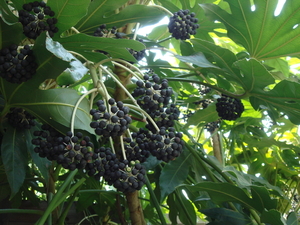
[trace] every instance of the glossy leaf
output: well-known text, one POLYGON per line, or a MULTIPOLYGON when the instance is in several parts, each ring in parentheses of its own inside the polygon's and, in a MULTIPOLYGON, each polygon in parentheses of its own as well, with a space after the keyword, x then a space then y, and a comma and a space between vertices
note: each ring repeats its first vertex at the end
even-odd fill
POLYGON ((22 27, 20 23, 17 23, 12 25, 8 25, 2 20, 0 20, 0 28, 1 34, 0 32, 1 38, 1 47, 0 48, 8 47, 10 45, 14 43, 18 43, 21 41, 22 37, 22 27))
MULTIPOLYGON (((252 223, 250 218, 246 215, 239 212, 238 212, 223 208, 213 208, 209 209, 204 209, 199 211, 204 214, 210 218, 215 220, 213 221, 216 222, 217 222, 221 224, 242 225, 247 225, 252 223)), ((207 223, 210 224, 212 223, 207 223)))
MULTIPOLYGON (((15 100, 14 105, 18 106, 23 108, 31 114, 38 118, 44 123, 52 125, 63 125, 66 129, 70 129, 72 113, 73 113, 74 107, 80 97, 75 90, 71 89, 50 89, 45 91, 41 90, 32 91, 29 95, 21 97, 15 100)), ((94 133, 93 129, 86 125, 91 123, 91 119, 89 113, 89 102, 85 97, 80 104, 76 112, 75 121, 75 129, 85 130, 91 133, 94 133)), ((63 133, 66 132, 64 129, 63 133)))
POLYGON ((177 186, 183 183, 187 176, 189 171, 189 163, 191 159, 191 153, 188 151, 183 151, 183 153, 177 158, 166 165, 164 167, 162 171, 160 176, 159 181, 161 192, 161 201, 163 201, 167 195, 173 192, 177 186))
POLYGON ((300 31, 299 27, 294 27, 299 23, 300 1, 286 1, 280 15, 273 15, 277 6, 277 1, 269 0, 255 2, 255 10, 251 9, 250 1, 234 0, 226 0, 230 7, 231 13, 227 12, 216 5, 210 4, 200 4, 200 5, 211 19, 221 21, 226 27, 228 31, 228 36, 235 42, 244 46, 252 57, 260 60, 291 55, 296 55, 300 53, 298 46, 298 39, 300 35, 300 31))
POLYGON ((47 5, 51 7, 51 11, 52 9, 55 13, 55 17, 58 21, 57 25, 58 29, 58 33, 55 34, 55 38, 65 31, 76 25, 79 20, 87 14, 87 10, 89 5, 91 2, 90 0, 52 0, 47 2, 47 5))
POLYGON ((11 193, 10 197, 12 198, 19 190, 23 183, 26 175, 26 169, 28 161, 27 153, 26 144, 23 131, 12 127, 7 125, 7 129, 5 134, 3 137, 1 147, 1 155, 3 163, 9 184, 11 189, 11 193))

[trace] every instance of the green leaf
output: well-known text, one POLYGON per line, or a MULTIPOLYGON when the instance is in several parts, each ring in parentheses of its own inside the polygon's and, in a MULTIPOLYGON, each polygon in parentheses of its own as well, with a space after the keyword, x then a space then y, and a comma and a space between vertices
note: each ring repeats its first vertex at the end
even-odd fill
POLYGON ((19 43, 22 39, 22 25, 19 23, 14 24, 12 25, 8 25, 1 20, 0 21, 0 28, 1 34, 0 32, 1 37, 0 48, 7 47, 11 44, 19 43))
POLYGON ((12 127, 8 125, 2 140, 1 149, 1 154, 3 163, 11 190, 11 194, 10 199, 18 192, 24 181, 26 173, 26 168, 28 161, 27 153, 26 144, 23 131, 12 127))
POLYGON ((252 199, 248 197, 246 193, 240 188, 228 183, 227 183, 202 182, 192 186, 186 185, 182 185, 179 187, 184 189, 186 187, 191 191, 197 192, 201 191, 205 191, 209 194, 211 198, 215 203, 220 204, 226 202, 233 202, 241 204, 248 208, 253 209, 260 210, 258 209, 257 209, 255 204, 252 199))
POLYGON ((90 5, 89 6, 88 11, 85 17, 84 17, 77 23, 76 28, 81 32, 88 33, 92 34, 101 24, 104 24, 103 20, 106 16, 105 17, 106 13, 112 12, 117 9, 123 6, 127 1, 128 0, 120 0, 116 1, 106 0, 99 0, 95 1, 91 1, 90 5))
POLYGON ((259 109, 263 106, 270 110, 274 110, 275 107, 279 111, 283 112, 288 115, 291 122, 295 124, 300 124, 300 94, 299 90, 300 88, 300 84, 292 82, 285 80, 283 80, 276 85, 273 89, 267 92, 263 91, 258 92, 254 93, 251 93, 250 101, 252 105, 255 109, 259 109))
POLYGON ((59 37, 61 33, 67 30, 76 25, 79 20, 87 14, 87 10, 89 5, 91 2, 90 0, 52 0, 47 2, 47 5, 51 7, 51 11, 52 9, 55 13, 54 17, 58 19, 57 27, 59 28, 58 33, 54 35, 59 37))
POLYGON ((161 174, 159 178, 159 182, 161 191, 161 201, 163 201, 167 195, 173 192, 177 186, 183 183, 187 176, 189 171, 189 163, 191 159, 191 153, 188 151, 183 151, 183 153, 177 158, 169 163, 165 165, 161 172, 161 174))
POLYGON ((268 0, 255 2, 255 10, 251 10, 251 6, 250 1, 236 0, 226 0, 230 7, 232 13, 228 13, 220 8, 219 6, 211 4, 200 4, 200 5, 211 19, 221 21, 227 28, 229 37, 238 44, 240 44, 245 47, 252 57, 260 60, 291 55, 296 55, 300 53, 298 46, 298 39, 300 35, 300 29, 294 27, 298 22, 298 17, 300 10, 300 1, 286 1, 284 6, 280 14, 274 17, 274 12, 277 6, 278 1, 268 0))
POLYGON ((201 110, 196 111, 193 115, 189 117, 187 122, 185 126, 186 127, 190 126, 191 125, 196 125, 200 123, 200 122, 204 122, 206 123, 215 121, 219 119, 219 118, 218 114, 216 110, 216 106, 213 102, 212 104, 208 104, 210 105, 206 108, 201 110))
POLYGON ((0 3, 0 12, 1 18, 6 24, 11 25, 18 22, 18 19, 14 13, 13 14, 9 7, 7 3, 7 1, 3 0, 1 0, 0 3))
MULTIPOLYGON (((79 31, 85 33, 92 34, 101 24, 105 24, 109 27, 114 27, 112 26, 121 27, 129 23, 141 23, 141 25, 153 24, 159 22, 165 15, 166 17, 166 12, 157 7, 151 6, 141 5, 137 4, 129 5, 123 9, 117 14, 108 15, 114 10, 113 7, 116 7, 116 3, 118 2, 119 4, 123 1, 107 1, 97 1, 97 3, 93 4, 93 1, 90 5, 90 9, 87 17, 83 18, 76 26, 79 31), (112 5, 111 7, 107 8, 108 5, 112 5)), ((122 7, 120 5, 116 8, 122 7)))
POLYGON ((287 225, 282 216, 280 212, 276 210, 273 209, 269 211, 264 211, 261 215, 261 222, 266 223, 268 223, 274 225, 287 225))
POLYGON ((221 68, 221 70, 217 70, 217 72, 222 72, 222 74, 226 79, 235 81, 239 83, 243 83, 239 75, 239 73, 240 73, 238 69, 233 67, 233 65, 237 60, 237 59, 234 53, 229 50, 216 45, 208 41, 203 40, 195 38, 190 40, 192 43, 194 47, 195 52, 202 52, 208 54, 212 57, 216 64, 217 68, 221 68))
POLYGON ((202 68, 215 68, 220 69, 216 66, 215 66, 207 60, 203 53, 196 53, 196 54, 188 56, 184 56, 176 55, 175 57, 184 62, 191 63, 196 65, 202 68))
POLYGON ((63 47, 59 42, 54 41, 50 38, 47 37, 46 40, 46 46, 47 50, 51 52, 56 56, 61 59, 70 63, 71 68, 67 68, 65 71, 65 73, 70 73, 74 81, 75 82, 81 79, 88 71, 88 69, 77 59, 70 53, 66 50, 63 47))
POLYGON ((273 71, 279 71, 284 75, 283 78, 288 78, 290 73, 289 71, 290 69, 288 62, 286 60, 278 58, 274 58, 276 59, 272 59, 264 60, 264 64, 268 66, 273 68, 272 72, 273 71))
POLYGON ((209 209, 204 209, 199 211, 204 214, 210 218, 210 219, 214 219, 215 222, 220 222, 220 224, 242 225, 247 225, 252 224, 252 222, 250 218, 247 215, 227 209, 223 208, 213 208, 209 209))
POLYGON ((252 197, 257 210, 258 208, 261 213, 264 209, 270 210, 273 209, 276 209, 277 205, 277 200, 275 199, 271 199, 270 194, 266 188, 265 187, 253 186, 255 185, 251 186, 251 191, 252 197))
MULTIPOLYGON (((152 31, 151 32, 147 37, 150 39, 148 40, 156 41, 154 42, 162 40, 169 37, 170 35, 170 33, 169 33, 167 25, 164 24, 159 26, 154 27, 152 31)), ((169 41, 166 41, 159 44, 166 46, 164 47, 168 47, 164 44, 169 44, 169 41)))
POLYGON ((287 220, 287 225, 297 225, 299 224, 297 216, 298 215, 294 212, 292 212, 288 215, 287 220))
MULTIPOLYGON (((63 45, 65 49, 73 51, 79 53, 85 57, 89 60, 95 60, 90 56, 96 56, 89 54, 95 50, 99 50, 104 51, 108 53, 114 58, 121 58, 128 61, 135 62, 135 58, 131 55, 127 49, 133 49, 137 51, 142 51, 145 47, 141 42, 133 40, 123 39, 117 39, 97 37, 91 36, 84 34, 77 34, 64 38, 62 38, 59 42, 63 45)), ((99 53, 95 53, 103 58, 103 54, 99 53)))
MULTIPOLYGON (((55 125, 54 127, 60 129, 64 129, 56 126, 62 125, 68 130, 59 130, 64 133, 71 128, 71 119, 75 104, 76 104, 80 97, 75 90, 71 89, 50 89, 45 91, 41 90, 36 90, 31 92, 30 95, 22 96, 18 96, 18 98, 14 99, 14 106, 23 108, 27 111, 34 116, 38 118, 44 123, 55 125)), ((77 109, 74 124, 75 122, 74 128, 88 131, 88 132, 93 134, 94 130, 89 126, 91 120, 89 112, 90 109, 88 100, 85 98, 83 98, 77 109)))
POLYGON ((246 60, 248 59, 245 59, 238 61, 233 65, 235 65, 240 69, 242 74, 240 75, 241 79, 240 78, 241 84, 245 90, 246 91, 250 92, 258 90, 262 90, 268 85, 272 84, 276 81, 275 80, 272 76, 260 62, 254 59, 246 60))

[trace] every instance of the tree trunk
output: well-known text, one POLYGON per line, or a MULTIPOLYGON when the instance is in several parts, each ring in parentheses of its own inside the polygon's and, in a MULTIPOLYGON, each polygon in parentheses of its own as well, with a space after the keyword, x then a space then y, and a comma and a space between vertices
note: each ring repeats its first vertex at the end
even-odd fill
POLYGON ((126 195, 127 202, 129 209, 130 213, 131 223, 133 225, 146 225, 146 223, 144 219, 143 210, 141 206, 140 200, 138 198, 138 191, 134 191, 136 192, 128 193, 126 195))

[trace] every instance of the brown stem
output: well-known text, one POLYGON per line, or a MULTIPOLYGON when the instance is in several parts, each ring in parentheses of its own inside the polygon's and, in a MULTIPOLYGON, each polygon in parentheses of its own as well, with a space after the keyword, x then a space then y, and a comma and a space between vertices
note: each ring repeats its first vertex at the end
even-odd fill
POLYGON ((138 191, 134 191, 136 192, 128 193, 126 195, 127 203, 128 205, 130 214, 131 222, 132 225, 146 225, 146 223, 144 219, 143 211, 141 206, 140 201, 138 198, 138 191))

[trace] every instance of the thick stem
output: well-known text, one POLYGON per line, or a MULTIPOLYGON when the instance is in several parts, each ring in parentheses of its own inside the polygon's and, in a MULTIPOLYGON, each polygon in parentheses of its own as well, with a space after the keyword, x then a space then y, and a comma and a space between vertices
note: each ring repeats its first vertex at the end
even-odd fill
POLYGON ((127 203, 129 210, 130 214, 131 222, 132 225, 146 225, 146 223, 144 219, 143 210, 141 206, 140 201, 138 198, 138 191, 134 191, 136 192, 128 193, 126 195, 127 203))
POLYGON ((220 140, 220 135, 218 134, 217 127, 212 133, 211 131, 212 137, 211 135, 213 148, 214 155, 219 162, 220 162, 222 166, 223 164, 223 158, 221 145, 220 140))

